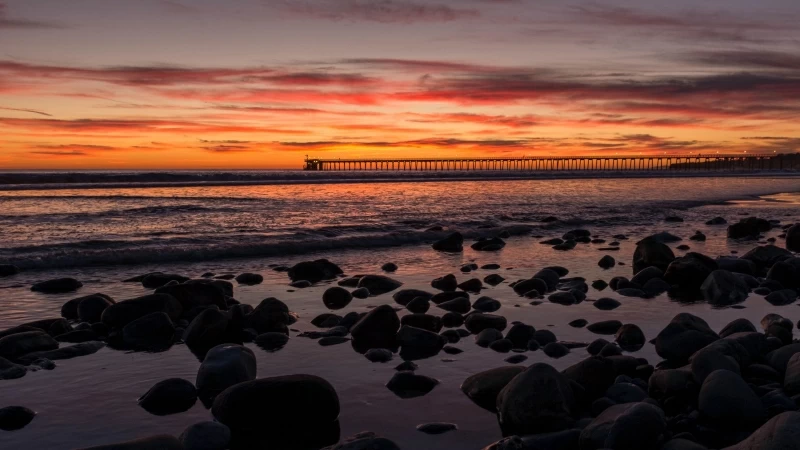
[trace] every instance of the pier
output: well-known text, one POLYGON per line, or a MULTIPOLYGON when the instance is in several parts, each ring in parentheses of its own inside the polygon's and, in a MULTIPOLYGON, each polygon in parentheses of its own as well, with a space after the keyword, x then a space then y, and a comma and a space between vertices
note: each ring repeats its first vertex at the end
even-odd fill
POLYGON ((527 172, 572 171, 747 171, 800 170, 800 153, 780 154, 754 154, 724 155, 718 154, 700 155, 624 156, 589 156, 494 158, 423 158, 381 159, 322 159, 306 157, 304 170, 317 171, 523 171, 527 172))

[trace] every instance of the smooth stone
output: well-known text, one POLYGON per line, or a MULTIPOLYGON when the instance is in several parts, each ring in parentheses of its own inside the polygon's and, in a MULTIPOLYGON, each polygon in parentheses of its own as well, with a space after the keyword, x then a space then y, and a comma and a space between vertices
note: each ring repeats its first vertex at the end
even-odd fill
POLYGON ((69 346, 61 347, 55 350, 43 351, 29 353, 19 358, 18 361, 23 364, 30 364, 39 359, 45 359, 53 361, 71 359, 77 357, 86 356, 95 353, 107 345, 101 341, 90 341, 69 346))
POLYGON ((334 286, 329 288, 324 292, 322 297, 323 303, 328 309, 337 310, 344 308, 352 301, 353 295, 346 289, 339 286, 334 286))
POLYGON ((430 301, 423 297, 416 297, 407 304, 406 307, 410 312, 417 314, 423 314, 427 312, 430 308, 430 301))
POLYGON ((609 298, 601 298, 593 302, 593 306, 598 309, 603 310, 612 310, 622 305, 619 301, 609 298))
POLYGON ((506 366, 492 369, 475 374, 469 377, 462 383, 460 388, 464 394, 478 406, 491 412, 496 412, 497 408, 496 404, 498 395, 505 386, 516 376, 525 370, 525 367, 515 366, 506 366))
POLYGON ((759 423, 766 418, 766 413, 760 400, 739 374, 724 369, 715 371, 708 375, 702 385, 698 398, 698 409, 702 415, 719 424, 726 427, 732 427, 754 423, 759 423))
POLYGON ((23 365, 16 364, 4 358, 0 357, 0 380, 8 380, 17 379, 22 377, 26 375, 27 370, 23 365))
POLYGON ((542 363, 535 363, 514 377, 500 392, 497 396, 497 404, 498 420, 504 435, 524 435, 560 431, 570 428, 574 420, 571 416, 575 403, 574 395, 568 379, 550 365, 542 363))
POLYGON ((655 341, 656 352, 663 358, 678 362, 687 361, 692 354, 720 338, 714 333, 703 319, 688 313, 680 313, 674 317, 668 325, 656 336, 655 341))
POLYGON ((516 354, 518 355, 513 355, 508 357, 504 359, 504 361, 510 364, 518 364, 523 362, 527 360, 528 358, 527 356, 520 354, 516 354))
POLYGON ((8 406, 6 407, 0 408, 0 430, 7 431, 14 431, 22 429, 32 421, 36 415, 35 412, 27 408, 19 406, 8 406))
POLYGON ((466 317, 465 322, 464 322, 467 329, 473 334, 477 334, 488 328, 493 328, 499 331, 503 331, 507 326, 507 321, 505 317, 491 314, 479 313, 473 313, 466 317))
POLYGON ((416 374, 412 372, 396 372, 387 384, 386 387, 396 395, 403 399, 408 399, 423 396, 432 391, 440 382, 433 378, 416 374))
POLYGON ((432 244, 432 248, 435 250, 445 252, 452 252, 454 253, 463 251, 463 237, 459 232, 455 232, 442 239, 437 241, 432 244))
POLYGON ((197 399, 197 391, 192 383, 184 379, 178 378, 171 378, 157 383, 141 397, 139 398, 138 403, 141 407, 152 414, 161 416, 179 413, 189 410, 195 403, 197 399))
POLYGON ((479 298, 471 304, 472 308, 481 312, 489 313, 497 311, 501 308, 501 303, 498 301, 492 298, 484 296, 479 298))
POLYGON ((396 334, 400 327, 400 321, 395 310, 390 305, 382 305, 373 309, 353 326, 350 331, 355 343, 366 349, 373 348, 393 348, 395 345, 395 340, 396 334))
POLYGON ((320 259, 313 261, 307 261, 296 264, 287 270, 287 274, 292 281, 305 280, 314 283, 326 280, 331 280, 344 273, 337 265, 325 259, 320 259))
POLYGON ((407 306, 411 301, 416 299, 421 298, 425 300, 430 300, 433 296, 433 294, 429 292, 417 289, 403 289, 398 291, 393 294, 393 300, 397 303, 403 306, 407 306))
POLYGON ((363 287, 369 290, 371 296, 378 296, 398 289, 403 283, 383 275, 365 275, 360 279, 357 287, 363 287))
POLYGON ((231 438, 231 429, 225 425, 218 422, 207 421, 194 424, 185 429, 182 434, 178 438, 184 450, 224 450, 228 448, 231 438))
POLYGON ((616 320, 607 320, 593 323, 588 325, 587 328, 590 332, 597 334, 606 335, 614 335, 623 325, 620 321, 616 320))
POLYGON ((358 288, 352 291, 351 293, 354 298, 363 299, 367 299, 370 295, 369 289, 361 287, 363 288, 358 288))
POLYGON ((628 403, 610 406, 606 409, 581 431, 580 440, 580 450, 594 450, 607 448, 617 450, 638 450, 655 448, 666 427, 665 413, 659 408, 648 403, 639 403, 628 403))
POLYGON ((49 294, 66 293, 73 292, 79 289, 83 286, 83 283, 73 278, 59 278, 43 281, 35 284, 30 287, 31 291, 49 294))
POLYGON ((165 294, 153 294, 117 302, 117 303, 107 307, 103 312, 101 316, 101 321, 110 328, 115 329, 122 328, 135 320, 152 313, 160 312, 164 312, 173 320, 178 320, 183 312, 183 307, 179 301, 171 295, 165 294))
POLYGON ((254 380, 256 376, 256 360, 254 352, 249 348, 234 344, 223 344, 215 347, 208 351, 198 370, 196 384, 200 398, 207 403, 212 400, 222 391, 236 384, 254 380))
POLYGON ((26 332, 11 334, 4 337, 0 338, 0 357, 13 361, 27 354, 38 352, 53 350, 59 348, 59 343, 49 335, 41 331, 28 331, 26 332))
POLYGON ((483 330, 475 336, 475 341, 478 346, 482 347, 487 348, 496 341, 503 339, 503 335, 499 330, 488 328, 483 330))
POLYGON ((268 332, 258 335, 254 340, 255 344, 266 351, 273 352, 280 350, 289 342, 289 336, 283 333, 275 332, 268 332))
POLYGON ((249 286, 260 284, 263 282, 263 276, 259 274, 251 273, 242 273, 235 277, 235 279, 239 284, 246 285, 251 285, 249 286))
POLYGON ((567 355, 571 352, 567 347, 562 344, 556 342, 552 342, 544 345, 543 350, 546 355, 552 358, 556 358, 557 359, 567 355))
POLYGON ((788 450, 797 448, 797 443, 800 442, 800 412, 784 412, 773 417, 741 442, 732 446, 725 448, 721 450, 788 450))
POLYGON ((155 351, 167 348, 173 343, 173 339, 175 335, 175 327, 171 319, 166 313, 161 312, 157 312, 146 315, 127 324, 122 330, 122 341, 126 347, 136 350, 148 350, 155 351))

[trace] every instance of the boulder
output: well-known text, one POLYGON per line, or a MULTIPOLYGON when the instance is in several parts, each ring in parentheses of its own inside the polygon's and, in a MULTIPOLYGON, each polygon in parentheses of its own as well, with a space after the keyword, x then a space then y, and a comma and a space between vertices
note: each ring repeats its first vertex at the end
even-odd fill
POLYGON ((35 284, 31 286, 31 291, 49 294, 65 293, 74 292, 83 286, 83 283, 73 278, 60 278, 43 281, 35 284))
POLYGON ((587 328, 590 332, 603 335, 615 335, 622 326, 623 325, 620 321, 616 320, 607 320, 593 323, 588 325, 587 328))
POLYGON ((781 290, 775 291, 768 294, 765 298, 766 301, 775 306, 783 306, 788 305, 794 303, 797 299, 797 292, 793 290, 789 289, 783 289, 781 290))
POLYGON ((323 294, 322 299, 325 306, 332 310, 338 310, 347 306, 352 301, 353 295, 346 289, 338 286, 334 286, 327 289, 323 294))
POLYGON ((153 294, 122 301, 107 307, 103 312, 101 316, 102 322, 112 329, 117 329, 122 328, 135 320, 152 313, 161 312, 165 313, 173 320, 179 319, 183 311, 181 303, 171 295, 163 294, 153 294))
POLYGON ((563 370, 562 373, 567 379, 580 385, 583 389, 583 397, 579 400, 593 400, 603 395, 606 391, 614 382, 616 377, 616 373, 613 362, 606 358, 593 356, 582 360, 563 370))
POLYGON ((726 270, 730 272, 744 274, 754 276, 758 274, 758 267, 754 262, 746 259, 728 256, 723 257, 718 257, 716 260, 719 270, 726 270))
POLYGON ((659 268, 654 266, 650 266, 641 270, 634 275, 630 282, 636 285, 643 286, 649 281, 653 279, 662 279, 664 276, 664 271, 659 268))
POLYGON ((646 341, 643 331, 635 324, 625 324, 617 330, 615 335, 617 343, 619 344, 621 348, 627 351, 638 351, 643 347, 646 341))
POLYGON ((215 347, 208 351, 198 370, 196 381, 196 385, 200 398, 207 404, 221 392, 231 386, 255 379, 256 375, 256 359, 253 351, 240 345, 230 344, 224 344, 215 347))
POLYGON ((437 278, 431 281, 431 286, 434 288, 442 291, 449 292, 455 291, 458 283, 456 278, 454 274, 449 274, 442 277, 437 278))
POLYGON ((786 249, 796 253, 800 253, 800 224, 795 224, 789 228, 786 232, 786 249))
POLYGON ((488 313, 495 312, 501 308, 501 303, 495 299, 485 296, 479 298, 471 305, 473 309, 481 312, 488 313))
POLYGON ((434 332, 409 326, 402 326, 396 335, 397 343, 400 347, 400 354, 403 359, 409 360, 426 358, 438 354, 447 342, 446 338, 434 332))
POLYGON ((235 279, 239 284, 244 285, 251 285, 249 286, 260 284, 263 282, 263 276, 259 274, 253 273, 242 273, 235 277, 235 279))
POLYGON ((27 372, 27 370, 24 366, 16 364, 0 356, 0 380, 10 380, 20 378, 24 376, 27 372))
POLYGON ((627 382, 617 382, 619 383, 612 384, 605 393, 605 397, 610 399, 617 404, 643 402, 649 395, 641 388, 635 384, 627 382))
POLYGON ((465 326, 472 334, 478 334, 485 329, 492 328, 502 332, 507 326, 507 321, 505 317, 491 314, 479 313, 472 313, 465 319, 465 326))
POLYGON ((671 321, 655 338, 655 345, 658 355, 668 360, 676 362, 686 362, 693 353, 720 338, 708 325, 704 320, 688 313, 679 313, 671 321))
POLYGON ((483 289, 483 285, 480 279, 476 278, 473 278, 458 284, 458 288, 466 292, 479 293, 483 289))
POLYGON ((546 292, 550 292, 556 289, 560 281, 560 276, 558 272, 552 269, 546 268, 540 270, 534 274, 533 279, 541 279, 546 283, 547 287, 547 291, 539 291, 543 293, 546 292))
POLYGON ((784 389, 788 395, 795 395, 800 394, 800 353, 794 353, 789 359, 787 363, 783 385, 784 389))
POLYGON ((796 448, 799 441, 800 443, 800 412, 784 412, 772 418, 745 439, 737 444, 723 449, 724 450, 787 450, 796 448))
POLYGON ((726 270, 716 270, 711 272, 699 288, 707 302, 713 306, 728 306, 743 302, 747 297, 750 290, 748 285, 738 276, 726 270))
POLYGON ((497 411, 497 396, 506 385, 517 375, 524 371, 525 367, 513 366, 505 366, 480 372, 469 377, 462 383, 460 388, 463 393, 478 406, 493 413, 497 411))
POLYGON ((78 319, 83 322, 93 323, 101 321, 102 314, 106 308, 116 303, 113 299, 107 295, 98 293, 78 299, 76 311, 78 319))
POLYGON ((261 301, 257 307, 245 317, 245 327, 255 329, 258 333, 275 332, 283 332, 288 334, 287 326, 295 322, 296 318, 289 310, 288 306, 283 302, 273 297, 269 297, 261 301))
POLYGON ((304 280, 314 283, 325 280, 331 280, 344 273, 337 265, 325 259, 321 259, 313 261, 307 261, 299 263, 291 267, 286 273, 293 282, 297 281, 304 280))
POLYGON ((655 238, 651 236, 638 242, 633 257, 633 273, 635 274, 646 268, 653 266, 665 272, 669 265, 675 258, 674 254, 668 246, 660 242, 655 238))
POLYGON ((40 359, 45 359, 53 361, 69 359, 89 355, 95 353, 107 345, 101 341, 90 341, 81 343, 52 350, 32 352, 18 358, 18 362, 22 364, 31 364, 40 359))
POLYGON ((612 310, 618 308, 616 307, 622 306, 620 302, 614 299, 610 298, 601 298, 593 302, 593 306, 598 309, 603 310, 612 310))
POLYGON ((383 305, 373 309, 351 328, 351 334, 354 340, 354 345, 357 345, 365 350, 372 348, 392 348, 396 346, 395 338, 396 334, 400 327, 400 321, 395 310, 390 305, 383 305))
POLYGON ((415 289, 403 289, 394 293, 393 296, 394 301, 400 305, 406 306, 413 300, 417 298, 422 298, 426 300, 430 300, 433 296, 433 294, 429 292, 421 290, 415 289))
POLYGON ((184 379, 178 378, 171 378, 157 383, 141 397, 139 398, 138 403, 141 407, 152 414, 160 416, 174 414, 186 411, 194 405, 197 399, 197 391, 192 383, 184 379))
POLYGON ((540 294, 546 293, 550 290, 547 283, 543 280, 539 278, 533 278, 525 280, 521 280, 513 284, 512 288, 519 295, 524 295, 531 291, 536 291, 540 294))
POLYGON ((7 431, 13 431, 21 429, 28 425, 36 416, 35 412, 27 408, 19 406, 7 406, 9 407, 0 408, 0 430, 7 431))
POLYGON ((727 337, 735 333, 746 332, 757 332, 756 328, 754 324, 748 320, 743 318, 733 320, 733 321, 728 324, 719 332, 719 336, 723 338, 727 337))
POLYGON ((386 385, 387 388, 400 398, 405 399, 413 398, 423 396, 432 391, 440 382, 433 378, 405 371, 400 372, 396 372, 386 385))
POLYGON ((459 232, 454 232, 444 238, 433 243, 432 247, 434 250, 446 252, 459 252, 463 251, 463 237, 459 232))
POLYGON ((57 349, 59 345, 57 341, 47 334, 41 331, 26 331, 28 332, 17 333, 8 335, 0 339, 0 358, 8 359, 13 361, 27 354, 57 349))
POLYGON ((682 291, 698 291, 703 283, 713 271, 717 270, 717 265, 714 260, 704 255, 695 252, 691 252, 683 256, 672 261, 665 271, 664 277, 665 281, 673 285, 677 285, 682 291))
POLYGON ((770 366, 781 374, 784 374, 787 368, 789 361, 793 355, 800 352, 800 343, 795 343, 786 345, 771 351, 763 357, 770 366))
POLYGON ((216 306, 222 310, 228 310, 224 290, 219 286, 202 279, 203 283, 187 283, 162 286, 155 291, 156 294, 164 294, 172 296, 179 301, 183 309, 187 311, 197 307, 203 307, 216 306))
POLYGON ((494 251, 502 249, 507 244, 501 238, 495 237, 496 238, 484 239, 480 240, 472 244, 471 247, 473 250, 480 251, 494 251))
POLYGON ((122 343, 128 348, 136 350, 147 350, 151 351, 164 349, 170 347, 174 340, 175 327, 171 319, 166 313, 160 312, 155 312, 142 317, 127 324, 122 330, 122 343))
POLYGON ((790 263, 791 259, 777 262, 769 269, 766 279, 777 283, 786 288, 793 288, 800 287, 800 268, 790 263))
POLYGON ((497 406, 498 418, 504 436, 533 434, 560 431, 570 428, 574 421, 571 416, 575 403, 574 395, 568 379, 548 364, 540 363, 535 363, 513 378, 501 391, 497 397, 497 406))
POLYGON ((231 438, 231 433, 230 428, 225 425, 218 422, 207 421, 194 424, 185 429, 182 434, 178 438, 184 450, 224 450, 228 448, 231 438))
POLYGON ((771 225, 769 221, 755 217, 748 217, 728 226, 727 233, 728 238, 735 239, 741 239, 748 238, 753 239, 758 237, 761 232, 769 231, 771 229, 771 225))
POLYGON ((472 308, 471 304, 469 299, 464 297, 460 297, 444 302, 440 303, 436 306, 444 311, 453 312, 464 314, 468 313, 472 308))
POLYGON ((698 409, 702 415, 714 423, 734 429, 738 426, 759 423, 767 417, 766 412, 759 398, 739 375, 730 371, 722 369, 713 372, 706 378, 701 387, 698 399, 698 409))
POLYGON ((748 260, 754 263, 760 269, 764 270, 774 265, 775 263, 786 260, 792 257, 792 253, 785 249, 772 245, 766 245, 753 248, 742 256, 742 259, 748 260))
POLYGON ((536 329, 532 326, 521 323, 515 323, 506 334, 505 338, 511 341, 514 349, 527 349, 528 342, 535 337, 536 329))
POLYGON ((580 439, 580 450, 612 449, 617 450, 640 450, 655 449, 659 447, 661 436, 666 429, 666 422, 664 412, 659 408, 649 403, 626 403, 609 407, 588 424, 581 432, 580 439))
POLYGON ((488 348, 491 344, 499 340, 503 339, 503 335, 499 330, 488 328, 483 330, 475 336, 475 341, 477 345, 484 348, 488 348))
POLYGON ((215 308, 210 308, 203 311, 195 317, 183 333, 183 340, 190 349, 204 353, 204 351, 226 342, 231 342, 230 340, 232 333, 229 332, 230 319, 226 314, 215 308))
POLYGON ((613 268, 616 264, 616 260, 612 257, 609 255, 605 255, 599 260, 598 265, 600 267, 604 269, 608 269, 613 268))
POLYGON ((392 291, 400 287, 403 283, 383 275, 364 275, 359 281, 358 287, 368 289, 370 293, 370 296, 378 296, 392 291))

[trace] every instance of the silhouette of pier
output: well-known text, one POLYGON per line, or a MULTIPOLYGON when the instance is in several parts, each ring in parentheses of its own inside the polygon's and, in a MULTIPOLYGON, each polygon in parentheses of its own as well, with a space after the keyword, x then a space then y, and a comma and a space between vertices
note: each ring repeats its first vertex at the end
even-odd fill
POLYGON ((703 155, 619 156, 588 156, 493 158, 420 158, 376 159, 322 159, 305 157, 305 170, 320 171, 512 171, 540 172, 561 171, 749 171, 800 170, 800 153, 782 154, 751 154, 729 155, 713 154, 703 155))

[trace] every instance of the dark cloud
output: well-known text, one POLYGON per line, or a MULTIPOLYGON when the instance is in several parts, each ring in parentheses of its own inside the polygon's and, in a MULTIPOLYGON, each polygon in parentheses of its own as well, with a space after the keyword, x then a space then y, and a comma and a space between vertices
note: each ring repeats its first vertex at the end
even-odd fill
POLYGON ((422 22, 447 22, 467 18, 473 18, 479 16, 478 10, 468 8, 458 8, 443 4, 420 0, 416 1, 408 0, 267 0, 268 4, 273 4, 290 13, 308 17, 338 21, 364 21, 368 22, 408 24, 422 22))
POLYGON ((710 66, 719 66, 719 67, 740 69, 781 70, 800 71, 800 54, 765 50, 753 51, 735 50, 729 51, 699 51, 678 55, 675 59, 710 66))
POLYGON ((11 111, 28 113, 40 115, 45 116, 52 117, 52 115, 43 112, 30 109, 18 108, 0 107, 0 110, 11 111))
POLYGON ((52 22, 39 21, 16 18, 10 15, 8 9, 9 9, 5 1, 0 1, 0 30, 5 29, 57 29, 66 28, 64 25, 52 22))

